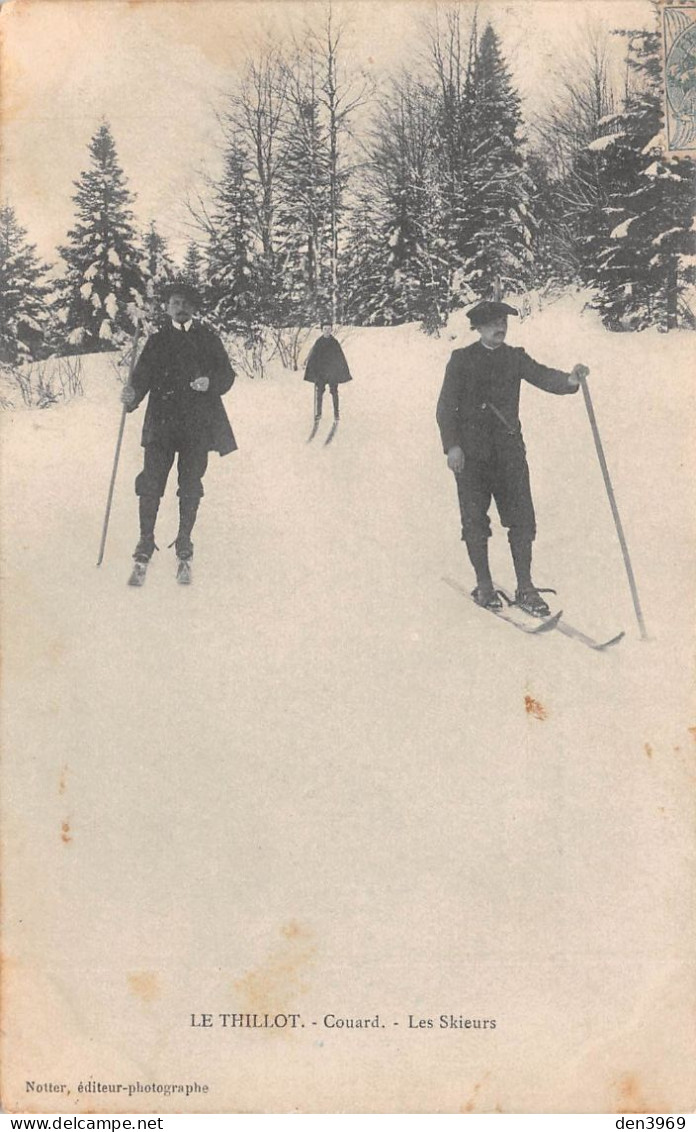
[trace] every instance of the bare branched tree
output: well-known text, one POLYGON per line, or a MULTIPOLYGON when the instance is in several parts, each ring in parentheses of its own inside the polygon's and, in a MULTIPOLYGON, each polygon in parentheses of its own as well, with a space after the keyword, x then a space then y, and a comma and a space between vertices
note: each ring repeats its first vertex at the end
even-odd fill
POLYGON ((347 161, 347 144, 351 134, 352 116, 371 98, 372 84, 365 74, 346 68, 343 44, 347 26, 337 18, 330 3, 324 10, 322 22, 310 31, 308 39, 320 63, 320 101, 325 111, 328 145, 330 270, 331 276, 330 291, 333 320, 337 320, 339 305, 339 238, 344 202, 344 191, 349 173, 347 161))
POLYGON ((328 136, 323 117, 320 96, 320 62, 315 41, 296 42, 286 64, 287 126, 284 139, 281 212, 288 256, 295 258, 294 270, 303 282, 305 304, 317 305, 328 266, 327 232, 329 189, 329 163, 328 136))
POLYGON ((277 201, 277 181, 282 155, 281 137, 287 109, 286 101, 288 73, 280 47, 269 35, 259 47, 254 57, 249 59, 240 83, 229 99, 222 121, 228 141, 234 145, 244 138, 252 163, 253 175, 259 190, 256 204, 258 231, 264 254, 269 266, 273 266, 275 246, 275 224, 277 201))
POLYGON ((538 147, 544 154, 555 177, 564 178, 572 171, 577 153, 598 136, 603 120, 615 112, 616 106, 615 84, 612 72, 608 35, 604 29, 588 22, 581 37, 573 46, 568 56, 560 65, 550 85, 557 92, 545 110, 537 117, 533 127, 538 147))
POLYGON ((460 3, 445 5, 436 5, 432 16, 428 18, 423 28, 426 47, 425 61, 439 88, 441 110, 438 133, 442 151, 441 157, 450 176, 455 177, 460 170, 466 150, 467 123, 470 106, 471 85, 477 45, 477 6, 472 11, 470 23, 464 27, 460 3))

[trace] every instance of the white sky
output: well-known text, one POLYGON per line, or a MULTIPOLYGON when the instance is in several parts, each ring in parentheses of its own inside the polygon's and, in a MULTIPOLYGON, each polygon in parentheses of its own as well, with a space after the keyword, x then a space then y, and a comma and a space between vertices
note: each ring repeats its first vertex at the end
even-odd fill
MULTIPOLYGON (((175 254, 181 254, 190 233, 183 200, 196 189, 201 168, 216 168, 217 125, 214 112, 259 33, 269 27, 279 36, 301 27, 304 17, 320 16, 323 3, 270 0, 5 0, 0 15, 2 62, 1 174, 3 199, 11 203, 42 255, 52 260, 73 221, 73 182, 88 163, 87 144, 104 116, 112 125, 119 159, 136 196, 135 215, 144 226, 153 218, 175 254)), ((490 18, 500 36, 516 82, 529 108, 543 103, 557 59, 568 55, 585 22, 601 21, 610 29, 651 25, 652 7, 647 0, 515 0, 479 4, 479 20, 490 18)), ((416 57, 422 41, 420 21, 433 5, 414 0, 349 0, 334 4, 334 13, 349 22, 348 42, 356 63, 377 76, 416 57)))

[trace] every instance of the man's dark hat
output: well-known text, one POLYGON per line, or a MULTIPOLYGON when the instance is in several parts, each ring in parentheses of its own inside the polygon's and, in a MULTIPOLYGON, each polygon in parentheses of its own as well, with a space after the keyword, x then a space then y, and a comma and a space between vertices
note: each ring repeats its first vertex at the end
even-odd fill
POLYGON ((503 302, 493 301, 483 301, 466 313, 473 329, 477 328, 491 322, 504 315, 512 315, 516 316, 519 314, 518 310, 503 302))
POLYGON ((164 301, 168 302, 173 295, 180 295, 186 297, 196 308, 200 308, 202 302, 200 294, 196 287, 191 282, 184 278, 178 277, 173 280, 164 288, 163 295, 164 301))

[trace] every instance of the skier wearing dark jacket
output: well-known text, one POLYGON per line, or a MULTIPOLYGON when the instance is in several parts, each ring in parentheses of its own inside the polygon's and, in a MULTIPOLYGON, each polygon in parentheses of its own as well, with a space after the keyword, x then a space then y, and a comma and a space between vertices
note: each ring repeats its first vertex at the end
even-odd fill
POLYGON ((304 380, 315 384, 315 423, 321 419, 323 398, 326 385, 328 385, 331 393, 335 421, 339 421, 339 402, 338 385, 353 380, 340 344, 333 335, 331 322, 322 323, 322 336, 316 340, 310 352, 305 369, 304 380))
POLYGON ((518 310, 501 302, 482 302, 467 314, 473 328, 479 332, 479 342, 453 352, 447 367, 437 407, 437 419, 449 467, 455 474, 461 518, 462 533, 476 576, 475 601, 488 608, 501 609, 501 599, 493 587, 488 560, 488 542, 491 532, 488 511, 494 498, 502 525, 506 527, 517 579, 516 602, 529 613, 543 618, 551 612, 531 579, 532 544, 537 532, 525 449, 519 417, 520 388, 522 379, 554 395, 575 393, 589 370, 578 363, 570 374, 538 364, 523 349, 505 346, 508 314, 516 315, 518 310))
POLYGON ((174 459, 177 454, 178 486, 180 521, 175 547, 179 563, 189 561, 193 554, 191 535, 203 489, 202 481, 206 471, 210 450, 223 455, 236 451, 237 445, 220 396, 231 388, 235 375, 221 341, 213 331, 192 318, 199 304, 196 290, 184 282, 170 285, 167 295, 168 322, 149 338, 135 367, 131 384, 124 388, 122 399, 128 411, 133 411, 149 393, 142 435, 145 465, 134 483, 139 500, 140 538, 133 556, 136 562, 147 563, 155 550, 154 530, 158 509, 174 459))

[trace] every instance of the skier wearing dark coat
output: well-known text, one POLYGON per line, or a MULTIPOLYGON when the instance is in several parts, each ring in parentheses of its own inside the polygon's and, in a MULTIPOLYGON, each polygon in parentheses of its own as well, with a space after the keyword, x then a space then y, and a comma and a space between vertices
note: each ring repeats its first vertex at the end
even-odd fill
POLYGON ((437 407, 437 419, 449 468, 455 473, 463 536, 477 579, 472 596, 481 606, 500 610, 502 602, 493 585, 488 562, 488 539, 491 533, 488 511, 494 498, 502 525, 506 527, 517 579, 516 603, 539 618, 551 612, 531 579, 532 544, 537 532, 525 449, 519 416, 520 387, 522 379, 548 392, 561 395, 575 393, 589 370, 578 363, 570 374, 538 364, 522 349, 505 345, 508 314, 517 315, 517 310, 501 302, 482 302, 467 314, 473 328, 479 332, 479 342, 453 352, 447 367, 437 407))
POLYGON ((180 521, 175 546, 179 563, 189 561, 193 554, 191 535, 197 513, 210 450, 223 455, 236 451, 237 446, 221 397, 231 388, 235 375, 222 343, 215 332, 192 318, 199 304, 196 290, 185 283, 174 283, 167 292, 168 322, 149 338, 135 367, 131 384, 123 388, 122 401, 131 413, 149 393, 141 440, 144 451, 144 467, 134 483, 139 500, 140 538, 133 556, 136 562, 147 563, 155 550, 154 530, 159 506, 174 459, 177 454, 178 486, 180 521))
POLYGON ((321 419, 324 392, 327 384, 330 390, 333 404, 335 422, 339 421, 339 402, 338 385, 351 381, 352 377, 340 344, 332 334, 333 327, 329 321, 322 323, 322 336, 316 340, 310 352, 305 369, 304 380, 315 384, 315 423, 321 419))

